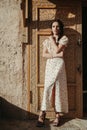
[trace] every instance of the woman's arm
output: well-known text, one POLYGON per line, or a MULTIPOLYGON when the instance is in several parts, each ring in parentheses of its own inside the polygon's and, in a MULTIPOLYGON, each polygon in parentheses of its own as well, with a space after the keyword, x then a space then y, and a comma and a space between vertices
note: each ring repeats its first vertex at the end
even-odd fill
POLYGON ((53 58, 52 54, 49 53, 46 47, 47 46, 43 46, 43 57, 48 58, 53 58))
POLYGON ((53 54, 53 58, 59 58, 57 57, 62 58, 64 54, 64 51, 61 51, 61 52, 53 54))
POLYGON ((52 58, 63 57, 63 53, 65 52, 61 51, 62 52, 55 54, 57 53, 52 54, 54 53, 49 53, 46 47, 44 45, 43 50, 43 57, 48 58, 52 58))
POLYGON ((64 50, 65 49, 65 45, 63 45, 59 44, 58 46, 55 44, 53 44, 55 53, 57 53, 57 54, 64 50))
POLYGON ((51 38, 50 36, 51 44, 55 53, 60 53, 63 49, 64 51, 65 45, 59 44, 57 46, 56 41, 57 40, 54 40, 52 36, 51 38))

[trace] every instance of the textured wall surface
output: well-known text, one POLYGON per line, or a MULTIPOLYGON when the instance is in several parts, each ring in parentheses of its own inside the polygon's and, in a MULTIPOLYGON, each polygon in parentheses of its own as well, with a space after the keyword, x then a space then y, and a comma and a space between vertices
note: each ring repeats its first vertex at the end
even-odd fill
MULTIPOLYGON (((21 111, 19 116, 22 117, 21 114, 23 109, 23 113, 27 108, 27 100, 28 100, 26 96, 27 90, 25 86, 26 86, 26 74, 25 69, 26 65, 25 60, 26 54, 24 54, 26 47, 23 47, 22 43, 21 45, 21 19, 22 15, 20 7, 20 1, 18 0, 0 0, 0 94, 2 107, 3 111, 2 113, 5 113, 9 118, 9 113, 11 117, 11 112, 12 112, 13 113, 17 111, 19 114, 19 111, 21 111), (11 110, 10 112, 10 108, 11 110)), ((12 116, 15 117, 15 115, 12 116)))

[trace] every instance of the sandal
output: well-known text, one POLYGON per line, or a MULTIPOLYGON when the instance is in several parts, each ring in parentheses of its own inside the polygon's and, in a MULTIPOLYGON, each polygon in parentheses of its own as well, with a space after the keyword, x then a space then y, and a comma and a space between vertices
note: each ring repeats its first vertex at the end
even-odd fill
POLYGON ((44 127, 45 124, 44 120, 45 122, 46 112, 43 112, 41 115, 39 115, 39 118, 37 122, 37 125, 36 125, 37 127, 44 127), (39 120, 39 119, 41 119, 39 120), (40 121, 41 120, 41 121, 40 121))
POLYGON ((60 116, 56 117, 52 124, 54 125, 52 126, 58 127, 60 123, 60 116))

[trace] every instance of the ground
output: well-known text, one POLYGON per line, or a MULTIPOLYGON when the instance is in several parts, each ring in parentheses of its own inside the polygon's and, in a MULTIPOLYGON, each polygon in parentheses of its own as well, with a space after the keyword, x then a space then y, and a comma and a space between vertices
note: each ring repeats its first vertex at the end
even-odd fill
POLYGON ((59 127, 53 127, 51 123, 52 122, 47 119, 46 120, 45 127, 41 128, 36 127, 36 124, 37 120, 29 120, 25 121, 17 120, 11 120, 13 119, 5 120, 7 119, 0 120, 0 130, 87 130, 87 119, 82 119, 77 118, 73 119, 62 119, 59 127))

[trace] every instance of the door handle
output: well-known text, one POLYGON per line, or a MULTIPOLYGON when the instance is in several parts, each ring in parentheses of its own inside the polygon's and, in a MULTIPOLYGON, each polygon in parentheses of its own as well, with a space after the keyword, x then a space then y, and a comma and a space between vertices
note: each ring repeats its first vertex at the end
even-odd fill
POLYGON ((82 69, 81 64, 78 64, 77 69, 77 70, 81 75, 82 69))
POLYGON ((77 44, 80 48, 82 44, 82 41, 79 37, 77 43, 77 44))

